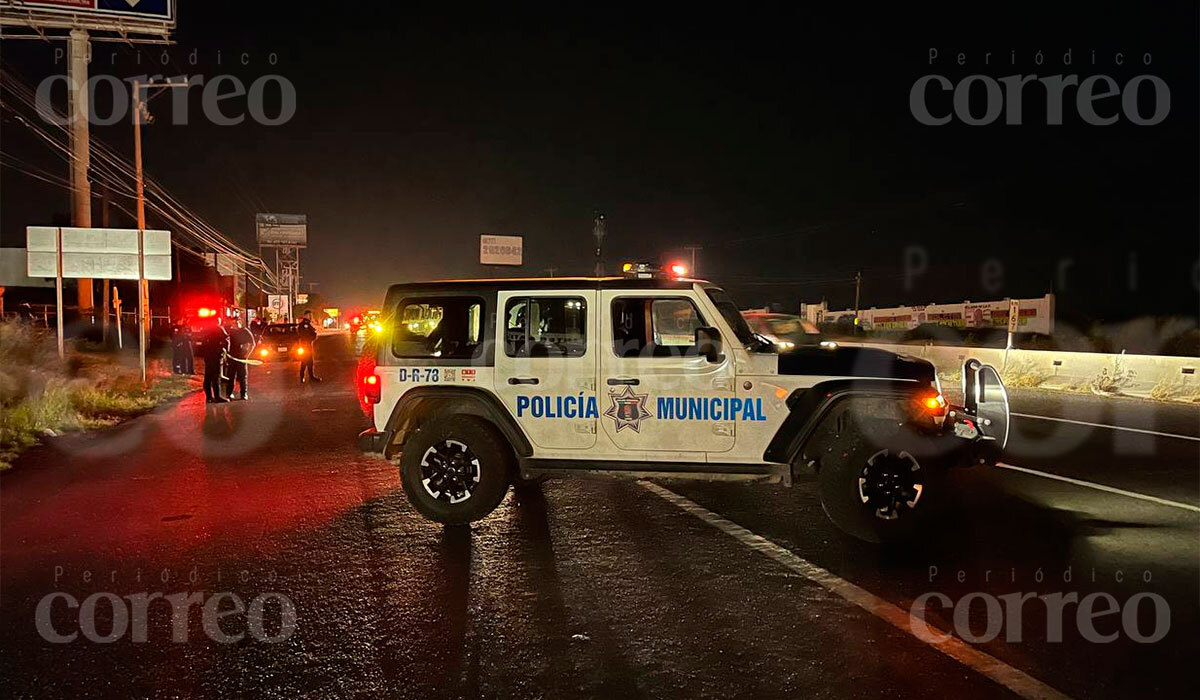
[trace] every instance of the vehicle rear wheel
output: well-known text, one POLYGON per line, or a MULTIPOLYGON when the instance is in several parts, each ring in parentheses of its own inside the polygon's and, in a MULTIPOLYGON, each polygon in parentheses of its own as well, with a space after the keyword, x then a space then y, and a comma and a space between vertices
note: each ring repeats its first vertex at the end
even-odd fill
POLYGON ((434 421, 422 426, 406 441, 401 455, 400 466, 402 484, 407 495, 416 510, 428 519, 445 524, 463 524, 484 518, 500 504, 507 492, 513 459, 511 449, 502 436, 491 424, 477 417, 460 415, 434 421))
POLYGON ((859 539, 874 543, 901 541, 913 538, 934 515, 943 496, 946 466, 929 438, 902 430, 882 445, 858 436, 842 436, 821 459, 818 477, 822 506, 828 516, 843 531, 859 539))

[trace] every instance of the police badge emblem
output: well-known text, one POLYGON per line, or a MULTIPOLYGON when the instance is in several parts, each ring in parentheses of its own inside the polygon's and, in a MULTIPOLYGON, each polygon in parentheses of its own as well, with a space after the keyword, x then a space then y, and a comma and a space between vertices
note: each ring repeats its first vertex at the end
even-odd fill
POLYGON ((627 427, 636 432, 640 432, 640 424, 643 419, 654 417, 647 408, 648 394, 635 394, 630 386, 625 386, 621 392, 610 391, 609 395, 612 403, 604 415, 613 419, 617 433, 627 427))

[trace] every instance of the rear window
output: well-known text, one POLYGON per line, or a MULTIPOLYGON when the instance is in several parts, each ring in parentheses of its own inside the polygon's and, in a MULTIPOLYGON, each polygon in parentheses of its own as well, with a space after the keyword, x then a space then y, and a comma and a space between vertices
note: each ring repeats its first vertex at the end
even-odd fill
POLYGON ((470 359, 478 356, 482 350, 484 307, 483 298, 466 296, 409 299, 401 302, 393 321, 393 353, 398 357, 415 358, 470 359))

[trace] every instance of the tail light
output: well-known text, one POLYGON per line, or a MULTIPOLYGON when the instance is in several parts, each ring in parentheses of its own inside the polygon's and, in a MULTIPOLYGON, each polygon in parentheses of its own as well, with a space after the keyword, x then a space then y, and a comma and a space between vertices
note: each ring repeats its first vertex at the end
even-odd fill
POLYGON ((367 356, 360 358, 356 371, 356 377, 357 393, 361 409, 366 417, 373 420, 374 416, 373 406, 381 401, 382 378, 375 373, 376 363, 373 357, 367 356))
POLYGON ((919 404, 921 409, 925 414, 937 417, 943 416, 947 413, 948 407, 947 403, 942 395, 936 391, 920 394, 916 399, 919 404))
POLYGON ((371 374, 363 377, 364 392, 363 390, 365 400, 373 404, 379 403, 381 399, 380 390, 380 385, 379 376, 375 374, 371 374))

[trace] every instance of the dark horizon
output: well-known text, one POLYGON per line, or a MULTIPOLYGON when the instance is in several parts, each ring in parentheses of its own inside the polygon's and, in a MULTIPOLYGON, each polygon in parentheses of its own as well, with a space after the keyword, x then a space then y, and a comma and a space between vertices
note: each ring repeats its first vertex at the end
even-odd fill
MULTIPOLYGON (((834 309, 853 305, 853 273, 864 272, 862 307, 1058 294, 1060 316, 1089 322, 1197 313, 1198 208, 1196 7, 1144 8, 1121 19, 1040 10, 1036 31, 1024 25, 1019 11, 1000 17, 958 15, 879 15, 866 27, 852 15, 824 16, 805 9, 733 19, 667 12, 630 19, 615 11, 582 16, 505 15, 454 20, 394 9, 358 11, 355 33, 325 33, 328 12, 255 3, 231 18, 222 3, 183 3, 166 68, 159 47, 95 43, 92 70, 124 77, 145 72, 240 75, 246 82, 276 72, 296 85, 296 117, 281 126, 208 124, 194 103, 189 126, 156 125, 145 129, 146 172, 230 238, 252 251, 256 211, 308 214, 311 246, 302 256, 304 278, 334 304, 375 304, 388 283, 450 277, 591 273, 591 216, 597 208, 608 218, 607 269, 629 259, 688 260, 684 246, 699 245, 699 274, 725 284, 744 306, 828 299, 834 309), (916 79, 933 72, 956 82, 969 75, 1109 75, 1122 87, 1137 74, 1153 74, 1170 87, 1170 113, 1159 125, 1085 124, 1068 101, 1063 125, 1045 124, 1045 97, 1028 87, 1021 125, 923 125, 909 111, 909 91, 916 79), (477 263, 478 234, 524 235, 527 265, 519 269, 486 269, 477 263), (1015 65, 983 65, 988 52, 1015 57, 1015 65), (907 286, 904 261, 927 265, 907 286), (1152 59, 1113 64, 1115 52, 1152 59)), ((22 246, 25 226, 69 214, 67 192, 5 167, 0 232, 5 246, 22 246)), ((6 41, 3 66, 33 83, 64 68, 54 64, 54 43, 6 41)), ((66 166, 8 118, 3 123, 3 149, 47 171, 66 166)), ((92 132, 123 153, 132 152, 128 121, 92 132)), ((165 97, 155 112, 171 114, 165 97)))

